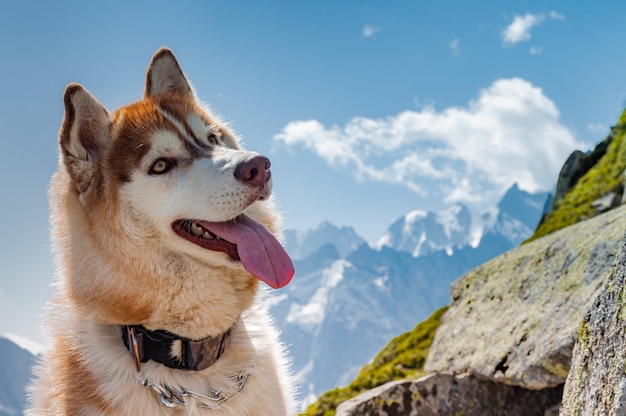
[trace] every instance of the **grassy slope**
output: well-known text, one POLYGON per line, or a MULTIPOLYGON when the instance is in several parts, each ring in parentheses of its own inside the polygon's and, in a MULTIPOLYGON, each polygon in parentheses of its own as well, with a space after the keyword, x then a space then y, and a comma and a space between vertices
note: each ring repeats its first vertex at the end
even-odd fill
POLYGON ((394 380, 419 377, 425 374, 423 368, 436 330, 439 325, 441 318, 448 307, 444 307, 434 312, 428 319, 417 325, 414 329, 395 338, 375 356, 374 360, 362 368, 355 380, 345 387, 333 389, 323 394, 305 411, 304 415, 313 416, 334 416, 337 405, 367 390, 394 380))
POLYGON ((544 221, 537 229, 531 238, 527 242, 537 239, 550 233, 596 215, 590 203, 613 190, 618 190, 622 185, 623 180, 621 176, 626 168, 626 142, 625 138, 626 110, 621 116, 615 132, 616 136, 610 145, 606 153, 578 182, 573 188, 568 191, 556 209, 549 213, 544 221))

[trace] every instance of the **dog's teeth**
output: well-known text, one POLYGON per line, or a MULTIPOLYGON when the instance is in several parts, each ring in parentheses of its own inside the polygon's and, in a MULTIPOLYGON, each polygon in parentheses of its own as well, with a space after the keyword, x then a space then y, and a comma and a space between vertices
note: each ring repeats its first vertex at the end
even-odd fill
POLYGON ((203 238, 208 239, 213 239, 213 235, 211 234, 207 231, 206 230, 202 236, 203 238))
POLYGON ((195 223, 192 223, 190 229, 192 234, 199 237, 204 235, 202 234, 205 233, 206 233, 202 227, 195 223))

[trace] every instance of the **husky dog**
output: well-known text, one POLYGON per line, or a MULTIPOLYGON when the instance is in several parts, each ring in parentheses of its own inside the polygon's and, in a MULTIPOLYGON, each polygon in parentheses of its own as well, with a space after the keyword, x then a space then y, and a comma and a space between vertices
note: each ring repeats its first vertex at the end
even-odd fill
POLYGON ((278 241, 279 217, 270 198, 272 183, 269 159, 242 149, 235 134, 200 104, 171 50, 161 49, 154 56, 147 71, 144 99, 110 112, 79 84, 69 84, 64 93, 65 115, 60 132, 60 162, 50 188, 52 234, 57 270, 55 289, 45 322, 48 347, 30 390, 31 406, 26 415, 133 415, 282 416, 296 412, 284 352, 269 318, 258 301, 259 280, 276 289, 288 285, 294 273, 293 264, 278 241))

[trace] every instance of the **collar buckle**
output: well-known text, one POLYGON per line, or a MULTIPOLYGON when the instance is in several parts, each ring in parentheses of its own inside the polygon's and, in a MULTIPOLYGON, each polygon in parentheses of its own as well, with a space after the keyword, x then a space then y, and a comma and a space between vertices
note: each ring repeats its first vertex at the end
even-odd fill
POLYGON ((141 361, 139 345, 137 338, 136 327, 129 327, 127 331, 125 331, 127 335, 127 340, 125 340, 128 348, 135 361, 136 367, 136 371, 140 373, 141 367, 141 361))

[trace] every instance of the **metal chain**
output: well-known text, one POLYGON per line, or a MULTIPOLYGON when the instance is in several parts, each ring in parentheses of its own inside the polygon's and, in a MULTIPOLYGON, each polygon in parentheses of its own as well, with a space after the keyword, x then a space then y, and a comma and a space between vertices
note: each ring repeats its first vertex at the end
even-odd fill
POLYGON ((186 398, 193 398, 198 408, 218 409, 220 406, 233 399, 242 393, 250 376, 253 365, 251 365, 241 370, 239 374, 229 377, 232 383, 220 389, 213 389, 207 383, 207 394, 198 393, 190 390, 177 388, 164 384, 157 383, 147 379, 141 379, 142 386, 153 389, 159 396, 161 404, 172 409, 179 406, 188 406, 192 404, 187 402, 186 398))

